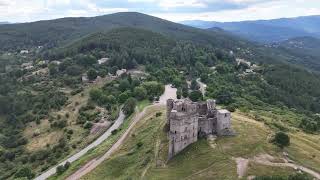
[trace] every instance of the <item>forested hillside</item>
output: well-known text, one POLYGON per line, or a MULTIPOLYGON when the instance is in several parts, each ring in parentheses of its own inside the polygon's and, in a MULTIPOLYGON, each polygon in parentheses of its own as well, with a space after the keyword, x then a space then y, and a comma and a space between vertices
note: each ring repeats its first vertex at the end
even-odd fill
POLYGON ((178 90, 178 97, 188 97, 194 101, 210 98, 215 98, 219 104, 231 110, 239 109, 244 112, 254 111, 262 113, 275 112, 276 116, 265 123, 270 127, 287 131, 287 126, 298 128, 309 133, 320 133, 320 120, 317 115, 320 111, 320 82, 319 75, 308 71, 302 67, 292 65, 287 54, 247 42, 218 29, 213 32, 192 28, 138 13, 120 13, 95 18, 68 18, 51 21, 44 21, 26 24, 17 24, 0 26, 0 47, 3 52, 0 58, 0 123, 0 179, 27 177, 31 179, 37 174, 44 171, 91 141, 96 136, 89 136, 92 127, 99 117, 99 109, 104 109, 110 121, 114 120, 121 105, 125 104, 126 114, 131 114, 137 102, 157 100, 163 89, 164 84, 172 83, 178 90), (129 75, 116 77, 117 71, 124 68, 129 71, 139 69, 144 75, 143 79, 129 75), (202 96, 196 84, 198 78, 208 85, 206 96, 202 96), (44 45, 43 49, 26 53, 13 53, 25 48, 44 45), (101 58, 108 59, 103 63, 98 63, 101 58), (89 83, 84 82, 83 76, 87 76, 89 83), (33 141, 41 139, 42 144, 33 141), (187 81, 192 83, 189 90, 187 81), (51 140, 45 139, 50 135, 51 140))
POLYGON ((228 35, 219 31, 206 31, 171 22, 154 17, 138 13, 129 12, 127 13, 117 13, 109 15, 87 18, 66 18, 54 20, 19 24, 4 25, 0 27, 0 41, 1 45, 0 50, 12 50, 37 47, 38 46, 43 46, 46 48, 56 47, 60 45, 64 45, 86 35, 96 32, 108 30, 121 27, 136 27, 164 34, 175 39, 190 40, 205 43, 209 42, 216 45, 222 45, 229 46, 232 44, 239 44, 240 42, 228 37, 228 35))
MULTIPOLYGON (((162 67, 166 70, 171 69, 170 72, 175 72, 183 69, 188 73, 187 77, 199 77, 208 76, 208 71, 206 67, 217 66, 223 68, 220 73, 233 74, 229 85, 236 86, 235 82, 240 81, 235 68, 235 56, 230 54, 225 48, 215 49, 208 44, 206 45, 194 44, 190 42, 178 42, 168 39, 166 36, 148 31, 131 28, 119 28, 106 33, 97 33, 78 41, 72 45, 57 50, 52 53, 53 59, 58 58, 75 57, 72 59, 77 60, 79 55, 83 54, 97 56, 102 51, 107 52, 111 59, 108 64, 112 67, 131 69, 138 65, 150 65, 151 73, 161 74, 162 67)), ((272 104, 282 103, 290 107, 296 108, 305 111, 305 110, 316 113, 320 111, 320 106, 318 97, 320 92, 316 88, 320 86, 320 81, 317 74, 313 74, 301 68, 289 65, 276 60, 277 56, 262 54, 260 57, 258 54, 250 57, 253 62, 259 63, 263 67, 260 71, 261 77, 257 75, 251 77, 254 79, 259 77, 265 79, 261 82, 258 78, 254 81, 258 87, 255 92, 259 89, 263 90, 256 95, 260 99, 272 104), (266 62, 277 62, 273 64, 264 63, 262 59, 275 58, 266 62)), ((166 77, 162 77, 158 80, 168 83, 176 79, 175 74, 172 78, 170 73, 166 77)), ((245 86, 241 88, 249 88, 245 86)), ((180 79, 181 83, 184 80, 180 79)), ((236 88, 232 91, 237 91, 236 88)), ((253 92, 248 91, 249 94, 253 92)), ((208 78, 203 79, 208 80, 208 78)))
POLYGON ((297 62, 298 62, 306 67, 310 68, 310 69, 319 71, 320 69, 320 60, 319 62, 320 54, 320 40, 316 38, 310 37, 298 37, 281 42, 271 45, 281 51, 281 53, 285 53, 289 54, 293 56, 292 59, 297 62))

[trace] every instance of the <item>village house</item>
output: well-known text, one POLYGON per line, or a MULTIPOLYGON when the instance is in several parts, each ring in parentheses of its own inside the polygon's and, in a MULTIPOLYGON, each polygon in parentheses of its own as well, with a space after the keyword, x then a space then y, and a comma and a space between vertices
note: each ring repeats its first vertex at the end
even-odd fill
POLYGON ((83 74, 82 77, 82 82, 84 83, 88 83, 89 82, 89 78, 88 78, 87 74, 83 74))
POLYGON ((29 50, 22 50, 21 49, 20 54, 28 54, 29 52, 29 50))
POLYGON ((32 62, 29 62, 21 64, 21 68, 28 70, 32 69, 34 67, 32 62))
POLYGON ((108 58, 102 58, 98 60, 98 64, 100 65, 105 63, 110 59, 108 58))
POLYGON ((125 69, 120 69, 122 70, 117 70, 116 73, 117 78, 118 77, 126 73, 128 71, 125 69))
POLYGON ((61 61, 54 60, 54 61, 49 62, 56 65, 60 65, 61 63, 61 61))

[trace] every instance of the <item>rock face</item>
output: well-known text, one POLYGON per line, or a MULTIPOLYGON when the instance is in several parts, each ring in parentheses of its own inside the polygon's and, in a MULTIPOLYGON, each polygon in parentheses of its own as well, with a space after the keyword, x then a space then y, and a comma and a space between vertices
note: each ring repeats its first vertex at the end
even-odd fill
POLYGON ((215 100, 210 99, 205 102, 193 102, 187 99, 179 100, 175 101, 170 98, 167 102, 167 123, 169 127, 168 137, 169 139, 169 146, 168 157, 169 159, 181 151, 189 145, 197 141, 199 137, 205 137, 211 134, 215 134, 219 136, 226 136, 234 134, 231 128, 231 113, 228 111, 223 109, 221 110, 217 110, 215 100))

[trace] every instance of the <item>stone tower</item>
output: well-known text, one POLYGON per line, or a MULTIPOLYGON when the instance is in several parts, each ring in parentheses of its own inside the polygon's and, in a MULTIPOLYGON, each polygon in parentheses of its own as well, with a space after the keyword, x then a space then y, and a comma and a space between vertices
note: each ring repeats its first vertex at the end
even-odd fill
POLYGON ((180 152, 189 145, 197 141, 199 137, 205 137, 211 134, 216 134, 220 136, 232 135, 234 134, 231 128, 231 113, 226 110, 216 110, 216 101, 211 99, 204 102, 193 102, 188 99, 179 100, 175 101, 170 98, 167 102, 167 123, 169 127, 168 136, 169 141, 169 145, 168 158, 170 159, 175 155, 180 152))
POLYGON ((169 159, 178 153, 190 144, 196 142, 197 140, 198 134, 198 119, 197 104, 193 103, 190 101, 184 100, 186 101, 177 101, 173 103, 173 107, 170 112, 169 115, 170 130, 169 131, 169 159))

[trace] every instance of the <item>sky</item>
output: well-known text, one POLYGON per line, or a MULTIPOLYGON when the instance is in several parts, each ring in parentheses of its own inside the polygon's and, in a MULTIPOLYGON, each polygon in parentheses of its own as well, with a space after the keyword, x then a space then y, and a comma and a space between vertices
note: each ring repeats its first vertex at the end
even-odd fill
POLYGON ((218 21, 224 22, 250 20, 265 19, 273 19, 287 17, 293 17, 313 15, 320 15, 320 0, 0 0, 0 22, 4 21, 9 22, 28 22, 42 20, 53 19, 65 17, 89 17, 108 14, 118 12, 139 12, 176 22, 187 20, 195 20, 218 21))

